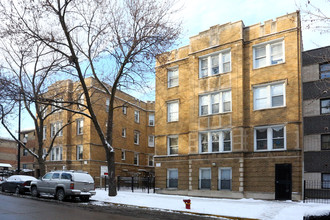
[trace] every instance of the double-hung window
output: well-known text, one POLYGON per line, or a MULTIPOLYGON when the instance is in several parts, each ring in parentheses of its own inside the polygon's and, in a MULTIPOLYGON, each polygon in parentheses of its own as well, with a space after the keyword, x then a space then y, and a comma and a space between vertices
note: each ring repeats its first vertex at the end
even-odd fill
POLYGON ((134 131, 134 144, 139 145, 139 139, 140 133, 138 131, 134 131))
POLYGON ((126 128, 122 128, 122 137, 126 137, 126 128))
POLYGON ((61 161, 62 159, 62 147, 53 147, 51 151, 51 161, 61 161))
POLYGON ((325 63, 327 64, 320 64, 320 79, 330 78, 330 63, 325 63))
POLYGON ((78 104, 78 108, 82 108, 84 104, 84 101, 85 97, 84 99, 85 96, 83 92, 81 95, 80 93, 80 97, 79 95, 77 102, 78 104))
POLYGON ((136 110, 134 112, 134 121, 137 123, 139 123, 139 112, 140 111, 136 110))
POLYGON ((154 162, 153 155, 148 155, 148 165, 150 166, 154 166, 154 162))
POLYGON ((83 158, 83 145, 77 145, 76 150, 77 155, 76 156, 77 160, 82 160, 83 158))
POLYGON ((284 40, 277 40, 260 44, 259 44, 253 47, 253 63, 254 69, 277 64, 285 62, 284 44, 284 40))
POLYGON ((123 114, 126 115, 127 113, 127 106, 123 106, 122 109, 123 114))
POLYGON ((330 134, 321 134, 321 149, 324 150, 330 150, 330 134))
POLYGON ((167 109, 168 113, 167 118, 168 116, 168 122, 174 122, 179 120, 179 101, 172 101, 167 103, 167 109))
POLYGON ((199 189, 211 189, 211 168, 200 168, 199 173, 199 189))
POLYGON ((59 111, 63 110, 60 108, 63 107, 63 103, 64 101, 61 97, 60 99, 56 99, 51 108, 51 111, 59 111))
POLYGON ((219 179, 218 186, 219 190, 231 190, 232 180, 232 169, 230 168, 219 168, 219 179))
POLYGON ((150 147, 154 147, 154 136, 153 135, 149 135, 148 138, 148 146, 150 147))
POLYGON ((286 149, 286 134, 285 127, 283 126, 273 126, 269 127, 257 127, 254 129, 255 145, 255 150, 257 151, 278 150, 282 150, 286 149))
POLYGON ((322 99, 320 100, 321 106, 321 114, 329 114, 330 112, 330 99, 322 99))
POLYGON ((232 147, 231 146, 231 134, 230 130, 215 130, 217 131, 200 132, 199 137, 199 149, 200 153, 207 153, 226 152, 230 152, 232 147))
POLYGON ((155 126, 155 117, 154 113, 149 113, 149 121, 148 125, 151 126, 155 126))
POLYGON ((62 129, 62 122, 56 122, 54 123, 53 123, 50 125, 51 129, 51 137, 54 137, 58 131, 59 133, 58 132, 57 136, 61 136, 63 135, 63 131, 62 133, 63 130, 59 130, 62 129))
POLYGON ((126 159, 126 151, 122 149, 121 155, 121 159, 124 160, 126 159))
POLYGON ((139 165, 139 154, 138 153, 134 153, 134 165, 139 165))
POLYGON ((109 112, 110 100, 108 97, 106 100, 106 112, 109 112))
POLYGON ((199 108, 200 116, 215 114, 227 112, 231 112, 231 91, 222 91, 214 93, 202 95, 199 96, 199 108))
POLYGON ((82 135, 83 133, 83 119, 78 119, 76 120, 77 128, 77 135, 82 135))
POLYGON ((179 74, 178 67, 174 68, 168 69, 168 88, 171 88, 179 85, 179 74))
POLYGON ((199 77, 202 78, 223 73, 230 72, 231 70, 231 54, 230 50, 225 50, 223 51, 204 56, 199 59, 199 67, 200 65, 199 73, 199 77))
POLYGON ((173 136, 168 136, 168 141, 167 139, 168 145, 168 155, 177 155, 178 153, 178 136, 176 135, 171 135, 173 136))
POLYGON ((47 134, 47 127, 45 126, 43 126, 43 140, 46 140, 47 134))
POLYGON ((167 188, 177 188, 178 186, 178 169, 168 169, 167 172, 167 188))
POLYGON ((328 173, 323 173, 322 176, 322 188, 325 189, 330 189, 330 174, 328 173))
POLYGON ((285 87, 283 82, 279 83, 277 83, 265 85, 256 86, 253 88, 254 106, 254 110, 257 110, 270 108, 281 107, 285 106, 285 87))

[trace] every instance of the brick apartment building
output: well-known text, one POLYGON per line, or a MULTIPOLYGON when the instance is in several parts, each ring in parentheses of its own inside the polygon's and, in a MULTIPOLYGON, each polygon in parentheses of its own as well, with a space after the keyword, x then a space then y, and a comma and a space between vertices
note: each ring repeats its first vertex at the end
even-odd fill
MULTIPOLYGON (((20 165, 21 173, 30 174, 34 175, 35 167, 34 163, 35 163, 36 160, 35 159, 27 150, 22 147, 21 146, 20 155, 20 165)), ((26 141, 26 147, 35 152, 36 150, 37 140, 35 134, 35 129, 33 128, 29 129, 27 129, 21 130, 21 136, 20 138, 23 142, 26 141)))
POLYGON ((190 38, 190 44, 163 56, 168 56, 166 63, 158 63, 156 67, 156 103, 155 110, 157 126, 155 132, 155 163, 156 185, 159 193, 214 197, 275 199, 290 199, 297 200, 301 198, 302 184, 302 137, 301 82, 301 35, 299 11, 258 24, 245 27, 242 21, 217 25, 190 38))
POLYGON ((313 183, 313 187, 322 188, 330 188, 330 129, 330 46, 326 47, 320 48, 303 52, 302 57, 302 70, 303 92, 303 109, 304 131, 304 179, 312 182, 308 182, 309 185, 313 183))
MULTIPOLYGON (((115 151, 116 175, 125 176, 142 176, 149 175, 154 173, 153 163, 154 149, 154 102, 143 102, 121 91, 117 91, 115 105, 120 107, 115 109, 114 116, 113 144, 115 151)), ((67 111, 62 110, 58 110, 46 120, 44 128, 45 133, 43 138, 46 143, 45 146, 49 146, 50 141, 56 132, 69 120, 74 122, 65 127, 56 139, 51 153, 46 162, 46 171, 67 169, 70 170, 83 170, 89 172, 95 179, 97 184, 101 173, 101 167, 107 165, 104 147, 102 146, 96 131, 91 121, 84 116, 67 111)), ((109 103, 109 99, 93 78, 85 79, 91 95, 91 101, 95 108, 97 115, 105 133, 107 117, 107 109, 106 107, 109 103)), ((57 93, 58 99, 64 100, 77 100, 83 104, 85 100, 78 82, 72 82, 71 79, 57 82, 48 88, 48 93, 57 93)), ((72 105, 71 108, 77 110, 78 105, 72 105)), ((50 112, 52 107, 50 106, 47 112, 50 112)))
POLYGON ((0 138, 0 163, 9 164, 11 165, 13 170, 17 169, 17 144, 14 140, 6 138, 0 138))

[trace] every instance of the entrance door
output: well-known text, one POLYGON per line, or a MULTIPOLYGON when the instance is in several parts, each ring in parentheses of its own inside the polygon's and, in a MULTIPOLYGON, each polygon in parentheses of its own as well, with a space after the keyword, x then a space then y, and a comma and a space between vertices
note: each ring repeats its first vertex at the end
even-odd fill
POLYGON ((290 164, 276 164, 275 167, 275 199, 278 200, 291 200, 292 188, 292 165, 290 164))

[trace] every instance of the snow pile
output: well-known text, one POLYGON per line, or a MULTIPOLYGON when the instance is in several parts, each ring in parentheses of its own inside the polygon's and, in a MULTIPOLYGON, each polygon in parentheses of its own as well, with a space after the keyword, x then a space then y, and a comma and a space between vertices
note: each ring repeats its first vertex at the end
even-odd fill
POLYGON ((97 201, 92 204, 101 205, 107 205, 102 202, 106 202, 122 204, 147 207, 155 209, 166 210, 185 211, 199 213, 226 216, 251 218, 255 218, 265 220, 281 220, 285 219, 296 220, 302 220, 304 215, 318 214, 322 214, 330 212, 330 204, 307 203, 287 201, 268 201, 249 199, 242 199, 238 200, 230 199, 221 199, 207 198, 193 197, 170 195, 157 194, 142 192, 137 192, 119 191, 117 197, 109 197, 107 191, 99 189, 96 189, 96 195, 90 198, 97 201), (185 209, 184 199, 191 199, 191 209, 189 210, 185 209))

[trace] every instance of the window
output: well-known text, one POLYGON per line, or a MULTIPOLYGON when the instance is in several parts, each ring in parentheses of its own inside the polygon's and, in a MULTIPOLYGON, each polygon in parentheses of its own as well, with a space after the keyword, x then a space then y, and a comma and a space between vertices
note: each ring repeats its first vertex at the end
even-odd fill
POLYGON ((57 135, 58 136, 62 136, 63 134, 63 130, 61 130, 62 128, 62 122, 57 122, 53 123, 49 126, 51 126, 51 137, 55 137, 56 133, 59 132, 57 135))
POLYGON ((219 168, 219 190, 231 190, 232 174, 232 169, 230 168, 219 168))
POLYGON ((62 147, 53 147, 51 151, 51 161, 61 161, 62 159, 62 147))
POLYGON ((217 131, 201 132, 199 135, 199 137, 200 153, 221 152, 230 152, 231 150, 231 131, 229 130, 215 130, 217 131))
POLYGON ((106 112, 109 112, 110 100, 108 97, 106 100, 106 112))
POLYGON ((200 168, 199 177, 199 189, 211 189, 211 168, 200 168))
POLYGON ((213 93, 199 96, 199 108, 200 116, 207 115, 222 113, 231 111, 231 91, 220 91, 222 92, 213 93))
POLYGON ((127 113, 127 106, 123 106, 122 109, 123 114, 126 115, 127 113))
POLYGON ((139 137, 140 133, 138 131, 134 131, 134 144, 139 145, 139 137))
POLYGON ((148 138, 148 146, 150 147, 154 147, 154 136, 153 135, 149 135, 148 138))
POLYGON ((179 85, 179 73, 178 68, 171 68, 173 69, 168 69, 168 88, 174 87, 179 85))
POLYGON ((43 126, 43 140, 46 140, 47 131, 46 126, 43 126))
POLYGON ((173 102, 168 102, 167 104, 168 118, 168 122, 172 122, 180 120, 179 119, 179 101, 171 101, 173 102))
POLYGON ((25 169, 27 169, 27 164, 22 164, 22 168, 25 169))
POLYGON ((122 137, 126 137, 126 128, 122 128, 122 137))
POLYGON ((51 108, 51 111, 60 111, 63 109, 59 108, 63 106, 63 104, 64 100, 62 99, 57 99, 57 101, 56 99, 54 103, 53 101, 53 104, 51 108))
POLYGON ((51 178, 52 174, 53 173, 49 173, 45 174, 42 178, 44 180, 49 180, 51 178))
POLYGON ((134 115, 134 119, 136 123, 139 123, 139 111, 135 110, 134 115))
POLYGON ((178 136, 176 135, 174 136, 169 136, 168 139, 168 155, 174 155, 178 154, 178 136))
POLYGON ((62 173, 61 175, 61 179, 64 180, 64 179, 67 180, 71 180, 72 177, 71 174, 66 173, 62 173))
POLYGON ((44 158, 47 153, 47 149, 43 148, 43 160, 44 158))
POLYGON ((324 150, 330 150, 330 134, 321 134, 321 149, 324 150))
POLYGON ((320 79, 330 78, 330 63, 325 63, 327 64, 320 64, 320 79))
POLYGON ((230 50, 226 50, 224 51, 205 56, 201 57, 199 60, 200 69, 199 72, 199 77, 201 78, 209 76, 216 75, 222 73, 230 72, 231 70, 231 54, 230 50))
POLYGON ((330 174, 322 174, 322 188, 329 189, 330 189, 330 174))
POLYGON ((83 119, 78 119, 76 120, 77 126, 77 135, 82 135, 83 133, 83 119))
POLYGON ((320 99, 321 105, 321 114, 329 114, 330 112, 330 99, 322 99, 321 101, 320 99))
POLYGON ((149 126, 154 126, 155 125, 154 120, 155 115, 153 113, 149 113, 149 124, 148 122, 149 126))
POLYGON ((43 105, 40 105, 39 109, 41 117, 41 118, 45 119, 47 112, 47 106, 43 105))
POLYGON ((177 188, 178 186, 178 169, 168 169, 167 172, 167 188, 177 188))
POLYGON ((52 179, 59 179, 60 178, 60 174, 58 173, 54 173, 52 177, 52 179))
POLYGON ((286 142, 285 127, 283 126, 274 126, 272 127, 265 127, 255 128, 254 132, 255 140, 255 149, 256 151, 275 150, 282 150, 286 148, 286 142))
POLYGON ((153 155, 148 155, 148 165, 150 166, 154 166, 153 163, 154 165, 153 155))
POLYGON ((85 97, 84 99, 85 96, 83 92, 81 95, 80 93, 80 97, 79 95, 77 102, 78 102, 78 107, 80 108, 84 107, 81 105, 84 105, 84 101, 85 97))
POLYGON ((263 67, 277 64, 285 62, 284 55, 284 41, 282 40, 276 40, 278 41, 274 41, 257 45, 253 47, 253 61, 254 69, 263 67))
POLYGON ((23 156, 27 156, 28 154, 28 150, 27 149, 23 149, 23 156))
POLYGON ((77 145, 76 150, 77 155, 76 156, 77 160, 82 160, 83 158, 83 145, 77 145))
POLYGON ((138 153, 134 153, 134 165, 139 165, 139 154, 138 153))
POLYGON ((276 84, 270 84, 261 86, 257 86, 253 88, 254 98, 254 110, 265 109, 270 108, 281 107, 285 106, 285 88, 284 83, 278 83, 276 84))
POLYGON ((126 159, 126 154, 125 150, 122 150, 121 155, 121 159, 124 160, 126 159))

